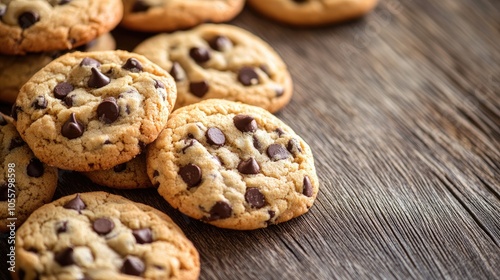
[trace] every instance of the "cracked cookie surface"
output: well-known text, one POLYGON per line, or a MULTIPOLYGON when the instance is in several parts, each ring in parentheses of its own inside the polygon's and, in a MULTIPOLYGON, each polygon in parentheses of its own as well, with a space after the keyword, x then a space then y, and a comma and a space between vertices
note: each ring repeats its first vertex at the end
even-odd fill
POLYGON ((195 103, 205 99, 218 98, 240 102, 261 107, 272 112, 277 111, 288 103, 292 95, 292 80, 285 64, 279 56, 266 42, 252 34, 238 27, 221 24, 205 24, 188 31, 180 31, 170 34, 160 34, 144 41, 133 51, 144 55, 169 72, 176 81, 178 92, 178 98, 176 108, 195 103))
POLYGON ((7 226, 12 224, 16 227, 20 226, 34 210, 51 201, 52 197, 57 186, 58 173, 56 168, 48 166, 37 159, 26 144, 21 138, 16 129, 9 118, 5 117, 0 114, 0 221, 0 231, 3 232, 10 230, 7 226))
POLYGON ((123 0, 124 8, 124 16, 121 25, 127 28, 142 31, 154 32, 171 31, 190 28, 203 23, 210 22, 215 23, 229 21, 242 11, 245 1, 243 0, 123 0))
POLYGON ((0 53, 7 54, 25 54, 29 52, 42 52, 58 50, 69 50, 84 44, 113 29, 121 20, 123 13, 123 6, 121 0, 112 0, 106 1, 94 0, 3 0, 0 3, 0 53))
POLYGON ((371 11, 377 4, 379 0, 271 0, 248 0, 248 4, 253 8, 262 14, 272 19, 288 24, 302 26, 312 26, 330 24, 357 18, 371 11))
POLYGON ((123 279, 197 279, 200 268, 198 252, 176 224, 165 214, 149 206, 131 201, 122 197, 103 192, 93 192, 67 196, 39 208, 16 233, 16 271, 19 278, 28 280, 35 279, 92 279, 96 280, 123 279))
POLYGON ((53 61, 37 73, 22 87, 13 109, 13 115, 17 120, 17 129, 36 155, 42 161, 59 168, 77 171, 105 170, 130 160, 142 152, 146 145, 154 141, 165 125, 176 98, 175 83, 169 74, 142 56, 124 51, 105 51, 86 53, 76 52, 65 55, 53 61))
POLYGON ((201 220, 219 227, 244 230, 260 228, 276 223, 284 222, 307 212, 312 205, 318 193, 318 180, 315 170, 313 156, 309 146, 286 125, 270 113, 258 107, 222 100, 212 99, 178 109, 171 115, 166 128, 154 143, 149 146, 147 156, 148 174, 160 193, 171 205, 190 217, 201 220))

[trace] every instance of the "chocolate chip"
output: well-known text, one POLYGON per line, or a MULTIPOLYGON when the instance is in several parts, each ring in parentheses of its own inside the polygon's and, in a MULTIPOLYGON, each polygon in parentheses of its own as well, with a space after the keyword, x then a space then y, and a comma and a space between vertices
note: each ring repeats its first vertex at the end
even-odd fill
POLYGON ((103 235, 107 234, 113 230, 115 225, 114 225, 113 221, 107 218, 99 218, 93 222, 93 228, 95 232, 101 235, 103 235))
POLYGON ((62 99, 66 97, 70 92, 74 90, 74 88, 70 83, 66 82, 62 82, 55 86, 53 91, 54 95, 55 98, 62 99))
POLYGON ((77 194, 76 197, 68 201, 63 207, 67 209, 72 209, 78 211, 80 214, 81 210, 82 210, 86 208, 86 207, 85 203, 81 200, 80 195, 81 194, 77 194))
POLYGON ((68 221, 64 221, 60 223, 57 226, 56 230, 57 234, 63 233, 67 232, 67 225, 68 221))
POLYGON ((154 82, 154 86, 156 89, 160 88, 165 89, 165 87, 164 83, 158 80, 154 80, 155 84, 154 82))
POLYGON ((137 59, 133 58, 129 58, 122 67, 123 69, 136 73, 140 72, 144 69, 143 68, 141 64, 137 59))
POLYGON ((267 65, 263 64, 258 67, 269 77, 271 76, 270 73, 269 67, 267 65))
POLYGON ((16 122, 18 118, 18 113, 23 110, 20 108, 22 107, 20 107, 15 104, 12 107, 11 112, 11 116, 16 122))
POLYGON ((278 135, 280 137, 286 133, 280 128, 276 128, 274 132, 276 132, 278 135))
POLYGON ((141 229, 133 230, 132 233, 135 238, 137 243, 142 244, 150 243, 153 241, 151 229, 147 228, 145 228, 141 229))
POLYGON ((98 61, 94 59, 89 57, 85 57, 80 63, 80 66, 88 66, 97 68, 101 66, 101 63, 98 61))
POLYGON ((10 151, 14 149, 22 146, 26 144, 25 143, 24 140, 20 137, 15 137, 13 138, 12 138, 8 148, 9 150, 10 151))
POLYGON ((93 67, 92 66, 91 71, 92 73, 88 81, 88 86, 94 88, 100 88, 105 86, 109 84, 111 80, 110 79, 110 78, 101 73, 97 68, 93 67))
POLYGON ((75 264, 75 261, 73 255, 73 251, 74 251, 72 247, 67 247, 67 248, 62 250, 62 251, 56 253, 54 256, 55 261, 58 263, 62 266, 67 266, 75 264))
POLYGON ((26 169, 28 176, 36 178, 43 176, 44 172, 44 166, 42 162, 38 159, 36 158, 32 158, 29 163, 26 169))
POLYGON ((242 67, 239 71, 238 75, 238 79, 240 83, 246 86, 248 86, 255 85, 259 83, 259 78, 257 73, 253 68, 249 67, 242 67))
POLYGON ((272 218, 273 219, 276 213, 275 211, 271 210, 268 211, 269 217, 269 218, 266 222, 267 225, 273 224, 272 218))
POLYGON ((231 48, 233 44, 231 40, 228 37, 224 36, 217 36, 213 38, 208 42, 211 48, 218 51, 225 51, 231 48))
POLYGON ((131 12, 133 13, 144 12, 148 10, 149 10, 150 7, 145 1, 141 0, 137 0, 132 7, 132 8, 131 12))
POLYGON ((64 98, 64 102, 68 107, 72 107, 74 102, 74 98, 73 97, 75 96, 71 96, 69 95, 64 98))
POLYGON ((212 145, 214 145, 221 146, 225 144, 225 136, 221 130, 217 128, 213 127, 214 128, 209 128, 206 133, 207 142, 212 145))
POLYGON ((40 18, 39 14, 34 11, 25 11, 27 12, 21 13, 18 17, 18 22, 19 26, 23 29, 26 29, 33 25, 40 20, 40 18))
POLYGON ((265 205, 266 201, 264 195, 260 192, 261 191, 257 188, 252 187, 247 189, 245 193, 245 201, 250 204, 253 208, 257 208, 257 209, 261 208, 265 205))
POLYGON ((4 126, 7 125, 7 122, 1 113, 0 116, 0 126, 4 126))
POLYGON ((108 124, 112 123, 118 119, 119 115, 119 108, 116 99, 113 97, 107 97, 103 99, 103 101, 98 105, 97 110, 97 115, 100 121, 104 122, 104 123, 108 124))
POLYGON ((121 163, 123 164, 119 164, 115 166, 114 165, 113 171, 117 173, 119 173, 125 171, 127 166, 127 163, 121 163))
POLYGON ((303 181, 303 195, 308 196, 306 197, 311 197, 313 194, 313 188, 310 180, 308 176, 306 175, 305 174, 303 181))
POLYGON ((158 177, 160 174, 158 170, 154 170, 153 175, 153 177, 158 177))
POLYGON ((261 151, 262 147, 262 145, 258 138, 257 139, 256 135, 253 135, 253 144, 254 148, 258 150, 259 151, 261 151))
POLYGON ((188 144, 186 146, 182 148, 182 153, 185 154, 186 150, 192 146, 197 142, 199 142, 195 139, 186 139, 185 142, 186 143, 188 144))
POLYGON ((284 89, 282 87, 278 87, 276 88, 275 89, 276 97, 281 97, 284 93, 284 89))
POLYGON ((45 97, 40 95, 39 97, 38 95, 32 104, 32 107, 36 109, 43 109, 47 108, 47 105, 48 103, 45 97))
POLYGON ((84 127, 83 124, 76 119, 76 115, 75 113, 71 113, 71 115, 69 119, 64 123, 61 129, 61 134, 65 137, 69 139, 74 139, 79 137, 83 135, 84 131, 84 127))
POLYGON ((202 176, 202 172, 199 166, 190 163, 190 164, 187 165, 180 168, 179 173, 183 180, 187 185, 188 189, 196 186, 200 184, 202 176))
POLYGON ((271 144, 267 149, 267 155, 274 161, 282 160, 287 158, 291 155, 290 154, 282 145, 278 144, 271 144))
POLYGON ((299 143, 296 139, 290 139, 287 144, 287 149, 290 153, 295 155, 303 152, 302 151, 302 150, 299 143))
POLYGON ((64 5, 69 3, 73 0, 60 0, 59 3, 59 5, 64 5))
POLYGON ((189 53, 190 57, 198 63, 203 63, 208 61, 211 57, 209 50, 205 49, 207 48, 194 47, 190 49, 189 53))
POLYGON ((181 66, 178 62, 173 62, 172 66, 169 72, 169 73, 173 78, 176 82, 184 80, 185 76, 184 77, 184 72, 181 66))
POLYGON ((4 183, 0 185, 0 201, 7 201, 8 199, 8 184, 9 183, 5 182, 4 183))
POLYGON ((217 201, 214 205, 209 212, 210 215, 207 220, 211 221, 228 218, 232 215, 232 208, 227 202, 221 201, 217 201))
POLYGON ((256 131, 257 127, 257 124, 255 120, 252 116, 247 115, 243 115, 239 114, 241 115, 237 115, 233 118, 233 122, 237 129, 241 131, 242 132, 252 132, 256 131))
POLYGON ((124 261, 121 271, 122 273, 130 275, 139 276, 143 273, 145 269, 145 265, 142 260, 134 256, 127 256, 124 261))
POLYGON ((239 163, 237 168, 240 173, 245 174, 257 174, 260 172, 260 168, 257 162, 254 158, 251 158, 247 160, 244 160, 239 163))
POLYGON ((189 87, 192 94, 200 98, 204 96, 209 90, 209 85, 207 81, 204 80, 200 82, 191 82, 189 87))

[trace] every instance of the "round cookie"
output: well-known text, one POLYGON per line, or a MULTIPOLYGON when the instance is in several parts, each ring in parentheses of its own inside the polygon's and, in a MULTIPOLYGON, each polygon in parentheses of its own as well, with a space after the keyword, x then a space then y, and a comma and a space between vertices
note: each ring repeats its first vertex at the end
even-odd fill
POLYGON ((104 51, 87 53, 75 52, 59 57, 35 74, 21 89, 11 114, 17 119, 17 129, 39 159, 51 165, 64 169, 78 171, 92 171, 109 169, 119 164, 129 161, 142 152, 146 145, 154 141, 165 125, 176 98, 175 82, 168 73, 142 56, 124 51, 104 51))
POLYGON ((161 34, 146 40, 133 51, 144 55, 169 72, 176 80, 178 95, 176 108, 195 103, 205 99, 218 98, 240 102, 261 107, 272 112, 276 112, 288 103, 292 95, 292 80, 285 64, 279 56, 266 42, 252 34, 238 27, 220 24, 204 24, 192 30, 186 31, 179 31, 172 34, 161 34))
POLYGON ((21 225, 34 210, 51 201, 55 190, 57 186, 58 173, 56 168, 51 167, 39 161, 33 154, 18 134, 16 129, 9 118, 0 114, 0 224, 0 231, 4 232, 12 230, 21 225))
MULTIPOLYGON (((22 56, 4 55, 0 55, 0 86, 0 101, 11 103, 14 103, 21 87, 38 71, 53 60, 63 54, 61 51, 54 51, 35 54, 29 54, 22 56)), ((115 41, 111 34, 107 33, 98 38, 79 47, 75 50, 88 52, 93 51, 114 50, 116 46, 115 41)))
POLYGON ((34 212, 18 230, 16 236, 16 271, 15 278, 28 280, 35 279, 92 279, 96 280, 155 279, 197 279, 200 269, 199 255, 195 247, 185 236, 180 228, 165 214, 149 206, 131 201, 122 197, 103 192, 92 192, 67 196, 46 205, 34 212))
POLYGON ((0 53, 7 54, 25 54, 29 52, 42 52, 58 50, 69 50, 84 44, 113 29, 121 20, 123 13, 123 6, 120 0, 111 0, 107 1, 97 0, 11 0, 0 3, 0 53))
POLYGON ((166 128, 148 149, 148 174, 161 195, 175 208, 187 215, 219 227, 242 230, 262 228, 272 224, 284 222, 307 212, 312 205, 318 192, 318 180, 315 170, 313 156, 309 146, 286 125, 270 113, 258 107, 222 100, 212 99, 184 107, 174 111, 169 120, 166 128))
POLYGON ((315 26, 335 23, 352 19, 362 16, 372 10, 378 2, 378 0, 271 0, 248 0, 248 4, 258 12, 270 18, 283 23, 299 26, 315 26))
POLYGON ((144 152, 130 161, 125 163, 119 164, 111 169, 88 172, 81 173, 93 182, 100 185, 120 189, 127 189, 148 188, 153 186, 147 174, 146 165, 146 156, 144 152))
POLYGON ((124 8, 124 16, 121 25, 127 28, 140 31, 154 32, 171 31, 190 28, 203 23, 210 22, 218 23, 228 21, 237 16, 243 8, 245 0, 192 0, 188 1, 184 0, 123 0, 124 8))

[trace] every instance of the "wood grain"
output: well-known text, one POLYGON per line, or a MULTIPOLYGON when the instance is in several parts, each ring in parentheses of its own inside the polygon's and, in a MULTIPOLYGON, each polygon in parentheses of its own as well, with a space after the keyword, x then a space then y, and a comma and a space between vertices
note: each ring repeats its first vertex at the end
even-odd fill
MULTIPOLYGON (((310 144, 314 152, 321 188, 315 205, 308 214, 286 223, 255 231, 237 231, 223 230, 189 219, 167 205, 154 190, 117 191, 94 185, 76 173, 62 171, 56 198, 79 191, 106 190, 154 206, 172 216, 199 250, 202 262, 201 279, 500 279, 500 2, 495 0, 386 0, 382 0, 377 9, 365 19, 335 26, 310 29, 297 29, 272 22, 247 9, 231 23, 246 28, 269 42, 284 58, 294 79, 295 92, 291 103, 277 114, 310 144)), ((114 33, 121 47, 130 50, 148 35, 116 29, 114 33)), ((4 241, 0 253, 3 259, 7 254, 4 241)))

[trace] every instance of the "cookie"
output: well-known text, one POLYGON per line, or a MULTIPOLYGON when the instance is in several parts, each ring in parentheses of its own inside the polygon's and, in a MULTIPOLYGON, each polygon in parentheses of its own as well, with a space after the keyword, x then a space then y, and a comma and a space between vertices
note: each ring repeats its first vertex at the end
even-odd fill
POLYGON ((0 54, 25 54, 29 52, 41 52, 73 49, 88 42, 113 29, 121 20, 123 13, 123 6, 120 0, 111 0, 107 1, 95 0, 12 0, 0 2, 0 54))
POLYGON ((64 169, 78 171, 90 171, 110 169, 119 164, 129 161, 142 152, 145 146, 155 140, 165 125, 176 98, 175 82, 167 72, 140 55, 123 51, 105 51, 87 53, 75 52, 64 55, 50 63, 34 75, 21 89, 11 114, 17 119, 17 129, 39 159, 51 165, 64 169))
MULTIPOLYGON (((35 54, 30 54, 22 56, 4 55, 0 55, 0 86, 0 101, 11 103, 14 103, 20 89, 29 79, 34 74, 50 62, 64 53, 61 51, 54 51, 35 54)), ((76 50, 89 52, 91 51, 114 50, 116 45, 114 39, 111 34, 107 33, 100 37, 77 48, 76 50)))
POLYGON ((124 8, 124 15, 121 24, 125 28, 141 31, 153 32, 172 31, 190 28, 203 23, 210 22, 218 23, 229 21, 239 14, 243 8, 245 0, 192 0, 188 1, 184 0, 123 0, 124 8))
POLYGON ((127 189, 148 188, 153 186, 147 174, 146 165, 146 156, 144 152, 130 161, 116 166, 107 170, 87 172, 81 173, 89 178, 93 182, 103 186, 120 189, 127 189))
POLYGON ((218 98, 240 102, 261 107, 272 112, 276 112, 288 103, 292 95, 292 80, 285 64, 279 56, 266 42, 252 34, 240 28, 228 25, 205 24, 189 31, 179 31, 172 34, 161 34, 151 38, 138 45, 134 51, 144 55, 169 72, 176 80, 178 95, 176 108, 195 103, 205 99, 218 98))
POLYGON ((50 167, 35 157, 29 148, 20 137, 10 119, 0 114, 0 231, 4 232, 12 230, 21 225, 32 212, 46 203, 50 202, 57 186, 58 173, 56 168, 50 167))
POLYGON ((371 11, 377 4, 379 0, 275 0, 271 1, 267 0, 248 0, 248 5, 260 13, 274 20, 287 24, 298 26, 314 26, 330 24, 357 18, 371 11))
POLYGON ((16 277, 22 279, 92 279, 96 280, 121 279, 197 279, 200 269, 199 255, 192 243, 187 239, 179 227, 165 214, 149 206, 131 201, 122 197, 103 192, 92 192, 67 196, 45 205, 33 213, 18 230, 16 236, 16 277))
POLYGON ((262 228, 269 225, 287 221, 307 212, 312 205, 318 193, 318 180, 315 170, 313 155, 308 145, 286 125, 270 113, 258 107, 222 100, 212 99, 184 107, 174 111, 169 120, 166 128, 148 149, 148 174, 161 195, 175 208, 187 215, 219 227, 242 230, 262 228))

